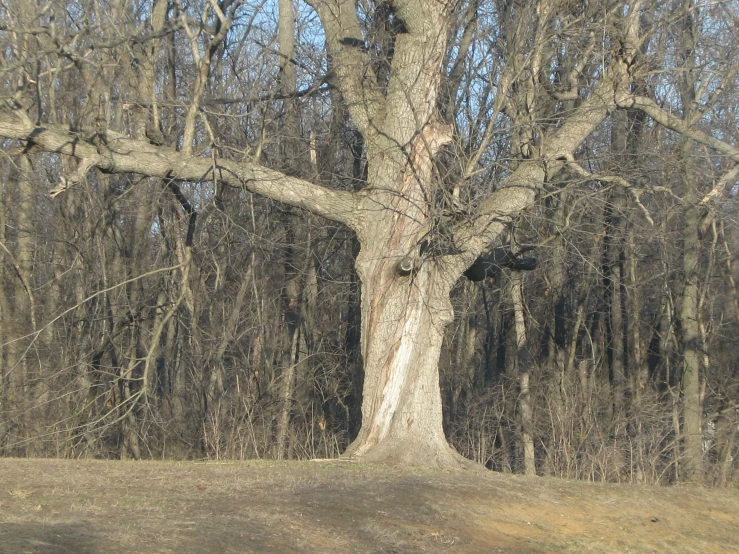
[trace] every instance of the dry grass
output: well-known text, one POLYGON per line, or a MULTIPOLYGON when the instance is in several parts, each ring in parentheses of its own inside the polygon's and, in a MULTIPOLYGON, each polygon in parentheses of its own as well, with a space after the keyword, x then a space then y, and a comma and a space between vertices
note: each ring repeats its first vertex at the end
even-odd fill
POLYGON ((328 552, 383 553, 446 552, 474 553, 511 552, 739 552, 739 493, 689 487, 657 488, 605 485, 477 472, 424 471, 334 463, 287 462, 187 463, 0 459, 0 553, 157 553, 178 552, 197 553, 328 552))

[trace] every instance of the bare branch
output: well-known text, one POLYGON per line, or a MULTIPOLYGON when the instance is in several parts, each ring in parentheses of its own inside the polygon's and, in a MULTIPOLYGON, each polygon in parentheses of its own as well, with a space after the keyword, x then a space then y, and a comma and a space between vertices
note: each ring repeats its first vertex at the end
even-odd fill
POLYGON ((633 95, 623 99, 618 102, 618 107, 628 109, 637 109, 642 111, 654 120, 662 125, 687 137, 712 148, 725 155, 729 158, 735 161, 739 161, 739 149, 698 129, 694 128, 688 123, 682 119, 673 115, 659 106, 656 102, 649 98, 642 96, 633 95))
MULTIPOLYGON (((640 197, 642 193, 647 192, 644 188, 635 186, 622 177, 615 175, 606 175, 589 172, 577 163, 568 159, 568 169, 585 179, 611 183, 619 185, 631 194, 634 200, 643 213, 650 225, 654 226, 654 221, 646 207, 641 202, 640 197)), ((670 190, 660 186, 661 190, 674 196, 670 190)))
POLYGON ((702 198, 698 204, 701 205, 707 204, 710 200, 721 195, 726 189, 734 186, 739 178, 739 164, 737 164, 719 179, 708 193, 702 198))
POLYGON ((543 137, 540 159, 522 162, 515 171, 503 181, 499 189, 482 202, 474 216, 458 226, 455 232, 455 244, 465 251, 451 264, 467 267, 483 249, 493 242, 502 231, 505 224, 534 203, 538 191, 543 185, 548 175, 553 175, 563 167, 582 143, 607 117, 616 104, 614 83, 623 75, 626 69, 622 62, 616 62, 604 75, 592 95, 577 108, 572 113, 559 128, 543 137))
POLYGON ((304 208, 323 217, 346 224, 353 228, 360 224, 356 198, 353 193, 332 190, 304 180, 288 176, 260 165, 221 159, 217 159, 215 165, 212 158, 188 156, 171 149, 157 146, 109 131, 104 149, 90 142, 90 133, 73 132, 62 126, 36 126, 22 113, 3 110, 0 114, 0 136, 25 141, 30 146, 44 151, 60 153, 84 160, 84 165, 97 168, 106 173, 134 173, 167 179, 198 181, 217 179, 226 184, 253 192, 293 206, 304 208))

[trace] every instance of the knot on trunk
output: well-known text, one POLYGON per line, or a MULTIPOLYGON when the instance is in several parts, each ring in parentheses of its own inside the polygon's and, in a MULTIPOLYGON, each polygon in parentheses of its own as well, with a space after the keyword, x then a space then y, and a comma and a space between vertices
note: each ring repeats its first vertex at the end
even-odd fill
POLYGON ((423 239, 413 249, 413 251, 399 261, 396 266, 396 274, 400 276, 407 276, 419 269, 423 262, 424 256, 427 252, 430 245, 428 239, 423 239))
POLYGON ((415 258, 412 256, 407 256, 399 261, 396 267, 396 271, 397 275, 402 276, 407 276, 411 274, 414 270, 416 265, 415 262, 415 258))

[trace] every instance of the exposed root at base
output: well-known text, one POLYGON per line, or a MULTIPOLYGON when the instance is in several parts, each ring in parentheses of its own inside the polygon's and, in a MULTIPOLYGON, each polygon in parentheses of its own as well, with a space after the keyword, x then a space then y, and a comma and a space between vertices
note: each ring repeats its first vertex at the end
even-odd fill
POLYGON ((482 465, 464 457, 446 443, 435 448, 433 444, 415 442, 399 444, 395 442, 385 442, 370 446, 358 447, 352 444, 347 451, 347 454, 339 459, 345 461, 387 464, 399 466, 453 470, 485 470, 482 465), (351 454, 360 450, 362 454, 351 454))

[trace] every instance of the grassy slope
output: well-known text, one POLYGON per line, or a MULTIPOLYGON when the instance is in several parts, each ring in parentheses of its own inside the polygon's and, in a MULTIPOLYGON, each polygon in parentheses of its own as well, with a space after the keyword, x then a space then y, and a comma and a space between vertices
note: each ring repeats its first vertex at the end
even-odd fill
POLYGON ((449 552, 472 553, 511 552, 739 552, 739 492, 686 487, 656 488, 606 485, 480 472, 423 471, 336 463, 290 462, 195 463, 40 460, 0 459, 0 553, 176 552, 180 553, 323 552, 380 553, 449 552))

